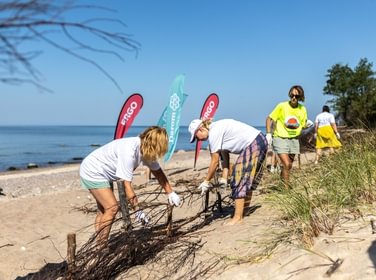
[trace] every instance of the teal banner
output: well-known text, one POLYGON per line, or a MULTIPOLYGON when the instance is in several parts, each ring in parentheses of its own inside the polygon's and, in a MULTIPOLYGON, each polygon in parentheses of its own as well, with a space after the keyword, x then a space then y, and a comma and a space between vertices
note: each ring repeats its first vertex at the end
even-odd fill
POLYGON ((158 122, 158 126, 164 127, 166 130, 168 135, 169 145, 168 151, 164 158, 165 163, 172 157, 177 141, 179 133, 180 120, 182 107, 184 103, 187 96, 184 92, 184 87, 185 75, 180 75, 176 77, 170 89, 170 96, 168 104, 162 114, 158 122))

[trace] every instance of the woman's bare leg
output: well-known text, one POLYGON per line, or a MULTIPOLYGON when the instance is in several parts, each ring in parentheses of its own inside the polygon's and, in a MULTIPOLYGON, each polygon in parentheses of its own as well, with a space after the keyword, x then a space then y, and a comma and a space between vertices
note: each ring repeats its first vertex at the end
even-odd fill
POLYGON ((98 203, 98 200, 97 203, 97 214, 95 220, 95 230, 97 234, 99 231, 100 222, 104 213, 104 210, 102 205, 98 203))
POLYGON ((317 164, 322 153, 322 149, 318 148, 316 150, 316 155, 315 164, 317 164))
POLYGON ((294 158, 295 155, 283 154, 278 154, 280 161, 282 164, 281 177, 284 182, 287 183, 289 182, 289 173, 292 167, 292 165, 294 158))
POLYGON ((109 187, 104 189, 91 189, 90 191, 92 195, 93 195, 97 202, 98 208, 97 216, 95 222, 95 227, 97 234, 97 244, 101 246, 106 246, 112 224, 113 221, 118 211, 119 207, 113 192, 109 187))
POLYGON ((244 211, 245 199, 243 198, 237 198, 239 199, 235 199, 235 211, 233 217, 227 222, 225 222, 225 225, 233 225, 238 224, 243 222, 243 215, 244 211))

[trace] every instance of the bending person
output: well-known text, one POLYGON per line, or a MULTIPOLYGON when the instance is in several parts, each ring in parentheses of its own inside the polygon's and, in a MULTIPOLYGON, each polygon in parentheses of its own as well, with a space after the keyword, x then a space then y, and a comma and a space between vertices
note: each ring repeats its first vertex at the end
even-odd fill
POLYGON ((232 197, 235 201, 235 211, 233 217, 227 224, 231 225, 243 222, 244 209, 248 207, 251 201, 252 195, 252 191, 256 189, 262 177, 262 167, 267 151, 267 142, 265 136, 258 130, 253 127, 238 121, 231 119, 226 119, 213 122, 210 120, 203 120, 195 119, 190 124, 188 129, 191 134, 191 143, 197 139, 203 141, 208 141, 211 158, 208 172, 204 181, 200 184, 199 188, 203 195, 210 187, 210 181, 213 177, 219 164, 221 150, 231 153, 239 155, 233 167, 230 181, 230 185, 232 189, 232 197))
MULTIPOLYGON (((153 174, 168 195, 169 204, 177 206, 180 204, 180 198, 172 189, 164 173, 156 160, 160 158, 168 151, 168 137, 165 129, 155 126, 146 129, 142 134, 137 137, 124 138, 115 140, 91 152, 83 161, 80 167, 81 186, 89 190, 95 199, 98 207, 95 223, 95 228, 97 235, 97 244, 102 247, 106 247, 112 223, 118 211, 119 207, 111 186, 111 182, 123 179, 126 196, 133 207, 136 207, 139 202, 132 186, 133 172, 140 164, 141 162, 150 168, 153 174)), ((138 217, 146 217, 142 212, 138 217)))

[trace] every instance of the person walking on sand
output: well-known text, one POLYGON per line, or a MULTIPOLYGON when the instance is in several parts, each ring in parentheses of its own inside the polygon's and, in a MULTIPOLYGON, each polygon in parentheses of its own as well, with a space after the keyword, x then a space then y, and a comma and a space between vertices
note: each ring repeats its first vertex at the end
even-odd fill
MULTIPOLYGON (((217 121, 194 119, 190 124, 188 129, 191 135, 190 143, 197 139, 203 141, 208 141, 211 158, 208 172, 205 179, 199 186, 202 196, 211 186, 210 181, 213 177, 218 166, 221 152, 224 151, 239 155, 233 166, 230 182, 232 193, 232 197, 235 201, 235 210, 233 218, 225 224, 232 225, 243 222, 244 209, 248 207, 251 201, 252 195, 252 191, 256 189, 261 179, 263 172, 262 166, 267 152, 267 141, 263 133, 255 128, 244 123, 231 119, 225 119, 217 121)), ((227 183, 227 178, 219 178, 220 185, 227 183)))
POLYGON ((278 155, 281 165, 282 163, 281 176, 282 180, 287 184, 289 181, 289 174, 296 154, 300 154, 300 146, 298 138, 302 130, 306 126, 307 118, 307 112, 305 106, 299 103, 299 101, 304 102, 305 97, 303 88, 299 85, 295 85, 290 88, 288 95, 291 100, 279 103, 273 110, 266 119, 266 136, 269 145, 272 145, 273 151, 278 155), (272 133, 272 122, 275 122, 275 128, 272 133))
MULTIPOLYGON (((270 158, 270 169, 269 169, 271 173, 278 173, 280 169, 278 161, 278 157, 276 153, 273 151, 271 143, 268 146, 267 158, 270 158)), ((271 125, 271 131, 273 132, 275 128, 274 122, 272 120, 271 125)), ((266 166, 269 167, 269 165, 266 166)), ((266 160, 267 162, 267 159, 266 160)))
MULTIPOLYGON (((272 151, 272 148, 270 151, 268 148, 268 154, 270 159, 270 172, 273 173, 278 173, 280 169, 279 167, 278 158, 277 154, 272 151)), ((268 166, 269 168, 269 165, 267 165, 268 166)))
MULTIPOLYGON (((139 202, 132 186, 133 171, 142 163, 150 168, 153 174, 168 195, 170 205, 180 206, 180 198, 172 189, 164 173, 157 162, 167 151, 168 147, 168 137, 165 129, 157 126, 152 126, 136 137, 123 138, 115 140, 91 152, 83 161, 80 167, 80 172, 81 186, 89 190, 95 199, 98 207, 97 214, 95 220, 95 228, 97 235, 97 244, 101 247, 106 247, 113 220, 118 211, 119 207, 111 187, 111 183, 118 180, 123 180, 126 196, 133 207, 136 207, 139 202)), ((141 210, 136 213, 139 219, 146 221, 146 216, 141 210)))
POLYGON ((324 105, 321 113, 316 116, 315 123, 316 148, 316 155, 315 164, 317 164, 322 153, 322 149, 329 148, 329 152, 330 154, 334 153, 334 149, 337 149, 343 146, 339 140, 340 136, 335 121, 334 115, 330 113, 330 108, 326 105, 324 105))

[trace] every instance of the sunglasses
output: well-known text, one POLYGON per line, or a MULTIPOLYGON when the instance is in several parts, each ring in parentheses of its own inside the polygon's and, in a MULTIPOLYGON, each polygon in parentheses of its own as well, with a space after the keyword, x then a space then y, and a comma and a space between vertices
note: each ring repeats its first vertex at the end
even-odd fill
POLYGON ((296 98, 294 99, 300 99, 300 95, 291 95, 290 98, 292 99, 296 98))

